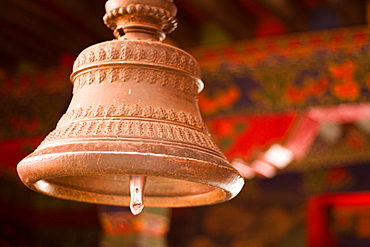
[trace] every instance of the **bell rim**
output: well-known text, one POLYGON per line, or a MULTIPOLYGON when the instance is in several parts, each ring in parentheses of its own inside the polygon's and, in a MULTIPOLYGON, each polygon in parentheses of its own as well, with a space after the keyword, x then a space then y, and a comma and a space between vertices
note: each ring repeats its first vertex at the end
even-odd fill
POLYGON ((218 203, 229 200, 236 196, 240 191, 244 184, 244 180, 240 174, 224 160, 217 157, 217 165, 213 157, 208 154, 209 160, 203 160, 189 159, 176 157, 176 162, 173 162, 174 157, 155 154, 141 153, 123 153, 101 152, 97 151, 93 152, 74 152, 54 154, 40 154, 32 157, 32 154, 21 161, 18 165, 17 170, 21 180, 28 187, 33 190, 52 196, 64 199, 74 200, 91 203, 129 206, 129 195, 119 196, 114 196, 101 193, 96 193, 58 186, 46 181, 53 179, 67 177, 73 177, 80 179, 85 176, 98 175, 107 176, 128 175, 143 175, 158 176, 175 180, 181 180, 196 184, 204 187, 205 192, 201 194, 184 196, 175 198, 170 196, 154 197, 146 196, 146 206, 153 207, 182 207, 206 205, 218 203), (138 168, 133 168, 128 165, 122 168, 122 163, 115 163, 120 165, 119 167, 112 165, 112 157, 115 159, 124 159, 134 155, 139 160, 149 159, 162 162, 162 166, 154 173, 148 169, 138 168), (89 157, 90 160, 94 160, 99 156, 101 164, 106 160, 111 163, 109 168, 96 167, 92 170, 87 169, 85 164, 76 165, 73 162, 68 165, 62 164, 65 159, 79 160, 89 157), (211 176, 212 180, 206 181, 203 175, 199 173, 194 175, 194 170, 198 169, 201 165, 201 173, 211 176), (182 168, 190 172, 186 175, 174 172, 182 168), (51 159, 55 163, 50 163, 51 159))

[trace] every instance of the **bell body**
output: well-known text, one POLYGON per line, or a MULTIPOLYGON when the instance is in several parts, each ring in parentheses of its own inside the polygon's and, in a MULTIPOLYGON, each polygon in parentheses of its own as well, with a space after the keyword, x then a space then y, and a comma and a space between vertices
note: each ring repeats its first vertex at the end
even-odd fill
POLYGON ((94 45, 83 51, 76 60, 71 78, 74 85, 74 95, 67 111, 60 120, 55 130, 49 134, 36 151, 20 162, 17 169, 21 180, 31 189, 50 195, 62 198, 87 202, 117 205, 130 205, 130 176, 146 176, 146 185, 144 195, 145 205, 151 207, 173 207, 192 206, 216 203, 230 199, 239 193, 244 183, 243 178, 228 162, 211 139, 203 122, 198 108, 197 97, 203 86, 200 77, 200 70, 194 58, 180 49, 155 41, 129 40, 114 40, 94 45))

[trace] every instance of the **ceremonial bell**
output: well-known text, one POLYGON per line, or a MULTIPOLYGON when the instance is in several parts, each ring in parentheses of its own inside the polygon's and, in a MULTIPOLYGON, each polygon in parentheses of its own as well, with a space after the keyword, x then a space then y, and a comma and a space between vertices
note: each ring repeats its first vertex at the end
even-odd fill
POLYGON ((130 205, 134 214, 140 213, 144 205, 151 207, 176 207, 193 206, 217 203, 230 199, 238 194, 244 183, 242 176, 231 166, 212 140, 202 120, 197 103, 197 97, 203 86, 200 76, 200 69, 194 58, 184 51, 173 46, 161 43, 167 33, 173 32, 177 25, 176 15, 177 9, 171 0, 109 0, 106 4, 105 24, 114 31, 115 40, 100 43, 87 48, 78 56, 74 64, 71 79, 73 85, 73 97, 67 110, 58 123, 55 130, 50 133, 35 151, 20 162, 17 168, 20 177, 24 184, 35 191, 60 198, 93 203, 117 205, 130 205))

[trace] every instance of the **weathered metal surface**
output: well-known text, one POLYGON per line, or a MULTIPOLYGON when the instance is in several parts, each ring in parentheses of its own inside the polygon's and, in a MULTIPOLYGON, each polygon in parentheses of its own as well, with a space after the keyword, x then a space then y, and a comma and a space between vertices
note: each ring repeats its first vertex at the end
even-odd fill
POLYGON ((212 140, 202 120, 197 103, 198 93, 204 88, 200 76, 200 70, 194 58, 182 50, 160 42, 176 25, 176 9, 171 1, 163 0, 152 1, 146 0, 109 0, 106 5, 107 13, 104 19, 106 24, 114 30, 117 40, 100 43, 85 49, 76 59, 71 77, 74 95, 67 111, 60 120, 55 130, 50 133, 36 151, 20 162, 17 169, 21 179, 31 189, 50 195, 62 198, 95 203, 122 205, 130 205, 130 176, 146 176, 146 183, 144 195, 145 205, 150 207, 176 207, 209 204, 231 199, 241 190, 244 181, 240 174, 231 166, 212 140))

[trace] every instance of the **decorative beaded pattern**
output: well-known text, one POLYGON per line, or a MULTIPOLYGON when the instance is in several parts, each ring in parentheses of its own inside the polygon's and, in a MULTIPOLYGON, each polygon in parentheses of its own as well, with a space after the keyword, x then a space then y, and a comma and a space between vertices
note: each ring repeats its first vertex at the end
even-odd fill
POLYGON ((78 121, 63 126, 59 126, 47 136, 43 143, 44 144, 47 142, 66 138, 70 138, 82 136, 107 137, 107 135, 110 137, 123 138, 127 137, 132 138, 139 138, 158 139, 179 142, 184 142, 208 148, 217 152, 220 152, 218 148, 208 135, 200 131, 190 128, 173 124, 149 121, 141 120, 133 120, 118 118, 106 118, 102 119, 98 119, 78 121))
POLYGON ((166 71, 161 71, 153 69, 135 68, 122 68, 100 69, 79 74, 75 79, 73 93, 75 93, 80 89, 86 85, 106 83, 123 82, 123 83, 132 80, 137 83, 145 82, 151 84, 159 83, 163 86, 169 86, 182 91, 185 93, 190 94, 196 95, 198 92, 198 87, 192 78, 184 75, 173 73, 166 71))
POLYGON ((113 10, 106 14, 103 19, 106 26, 113 30, 117 28, 115 21, 119 16, 138 14, 144 14, 142 15, 152 16, 158 19, 162 20, 166 22, 166 24, 163 30, 167 33, 170 33, 174 31, 178 25, 176 17, 174 16, 167 10, 153 6, 146 5, 140 4, 129 4, 131 5, 121 7, 113 10))
POLYGON ((61 139, 82 136, 107 137, 124 138, 139 138, 158 139, 179 142, 184 142, 205 147, 220 153, 219 149, 211 139, 206 126, 200 119, 183 112, 176 113, 173 109, 165 110, 161 108, 156 109, 150 106, 142 107, 137 104, 131 105, 123 105, 115 106, 114 104, 104 107, 100 105, 95 107, 91 106, 86 108, 78 107, 64 114, 58 123, 56 129, 49 134, 43 143, 61 139))
POLYGON ((86 108, 78 107, 69 111, 62 116, 58 123, 57 128, 68 124, 73 121, 86 118, 115 118, 132 117, 151 118, 157 120, 164 120, 174 122, 181 124, 186 124, 198 129, 208 134, 207 128, 204 124, 200 119, 195 117, 190 114, 182 112, 176 113, 173 109, 165 110, 162 108, 156 108, 156 109, 151 106, 142 107, 137 104, 131 105, 127 105, 123 104, 118 106, 111 104, 111 105, 104 107, 100 105, 96 106, 97 107, 90 106, 86 108))
POLYGON ((130 62, 137 65, 146 64, 159 67, 164 66, 172 68, 176 70, 181 70, 190 73, 199 78, 201 73, 198 65, 194 58, 187 53, 174 47, 156 42, 134 41, 119 41, 115 40, 113 41, 109 41, 94 45, 86 49, 79 55, 74 64, 73 70, 75 71, 81 67, 84 67, 93 64, 103 62, 113 62, 111 61, 120 62, 130 62))

